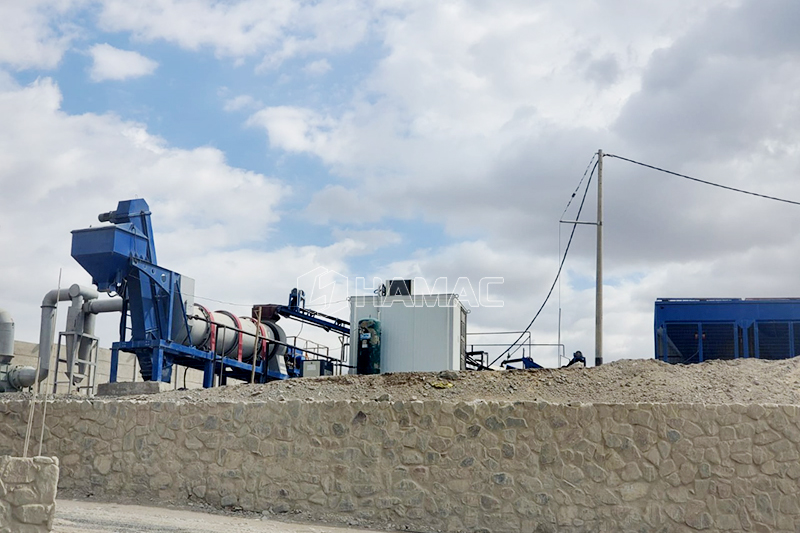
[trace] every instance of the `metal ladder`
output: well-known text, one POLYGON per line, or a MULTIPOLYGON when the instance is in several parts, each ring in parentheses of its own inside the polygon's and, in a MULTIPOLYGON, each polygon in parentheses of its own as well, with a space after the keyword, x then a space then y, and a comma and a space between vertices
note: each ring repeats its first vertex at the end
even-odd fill
POLYGON ((93 396, 95 392, 96 377, 99 355, 99 346, 97 337, 71 332, 60 332, 57 345, 55 369, 54 368, 53 394, 57 394, 59 385, 66 385, 66 393, 71 394, 74 388, 79 394, 84 393, 88 396, 93 396), (89 361, 78 361, 74 355, 66 354, 63 358, 61 352, 63 344, 62 339, 66 337, 73 337, 74 352, 77 353, 81 338, 90 340, 91 344, 89 361), (65 373, 67 379, 59 380, 59 368, 62 362, 67 366, 65 373), (86 369, 84 374, 79 373, 76 368, 79 363, 85 365, 86 369), (75 378, 82 378, 79 382, 75 383, 75 378))

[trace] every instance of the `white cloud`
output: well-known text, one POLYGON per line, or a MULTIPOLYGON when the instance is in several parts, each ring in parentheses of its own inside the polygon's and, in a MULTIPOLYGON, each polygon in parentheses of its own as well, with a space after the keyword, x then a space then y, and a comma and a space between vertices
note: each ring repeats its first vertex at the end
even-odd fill
MULTIPOLYGON (((396 262, 381 270, 387 276, 424 274, 432 279, 501 257, 483 271, 506 277, 508 310, 470 315, 474 322, 490 327, 523 327, 532 316, 555 273, 559 215, 593 151, 600 148, 722 183, 794 199, 800 198, 797 131, 789 126, 800 114, 795 95, 800 48, 787 20, 796 19, 797 7, 787 2, 767 16, 756 2, 718 2, 704 4, 648 2, 608 9, 586 2, 581 9, 559 10, 546 3, 511 2, 500 5, 421 3, 383 20, 385 55, 348 106, 326 109, 311 105, 261 109, 249 122, 267 130, 271 147, 316 156, 343 180, 318 190, 307 209, 320 221, 359 226, 396 217, 440 223, 453 238, 478 234, 486 239, 442 249, 420 250, 419 257, 396 262), (525 272, 513 277, 517 263, 525 265, 525 272), (739 36, 750 35, 754 46, 745 45, 739 36), (540 256, 550 258, 546 265, 534 262, 540 256)), ((790 296, 800 294, 800 285, 788 270, 796 263, 795 208, 708 188, 606 158, 606 359, 652 356, 652 304, 658 296, 790 296)), ((593 346, 594 232, 579 228, 564 279, 564 337, 588 354, 593 346)), ((544 314, 534 336, 552 340, 556 334, 553 308, 544 314)), ((582 219, 593 217, 593 196, 582 219)))
POLYGON ((86 4, 87 0, 27 0, 0 2, 0 65, 4 64, 16 69, 43 68, 54 68, 60 61, 63 55, 73 41, 81 34, 81 30, 69 21, 68 15, 86 4))
MULTIPOLYGON (((125 0, 31 0, 23 2, 8 1, 0 3, 0 63, 17 69, 40 68, 54 68, 76 40, 85 37, 89 28, 82 27, 80 19, 70 19, 71 15, 91 7, 91 18, 97 18, 100 28, 109 33, 126 32, 143 41, 163 40, 189 50, 211 49, 218 57, 233 58, 238 65, 247 57, 260 58, 260 69, 274 68, 289 58, 317 53, 335 53, 350 50, 368 37, 370 28, 379 23, 381 13, 396 6, 375 4, 358 0, 325 0, 311 4, 299 1, 271 0, 242 0, 222 3, 211 0, 146 0, 133 3, 125 0)), ((310 74, 321 74, 325 68, 325 59, 310 63, 310 74)), ((112 68, 112 76, 122 75, 112 68)), ((144 68, 141 63, 134 75, 144 68)))
POLYGON ((223 3, 200 0, 185 1, 171 0, 161 1, 151 0, 134 3, 122 0, 104 0, 101 5, 99 20, 102 27, 109 31, 127 31, 144 40, 162 39, 187 49, 196 50, 203 46, 212 46, 219 55, 236 57, 254 54, 264 47, 273 45, 282 37, 282 30, 299 8, 295 2, 253 0, 240 2, 223 3))
POLYGON ((209 47, 220 57, 240 58, 254 56, 262 57, 261 68, 269 68, 279 65, 288 58, 321 52, 328 53, 351 49, 365 38, 374 19, 374 11, 379 11, 381 7, 359 0, 324 0, 312 3, 278 0, 244 0, 224 3, 207 0, 150 0, 133 3, 126 0, 102 0, 99 18, 100 25, 107 31, 130 32, 143 41, 163 40, 191 50, 209 47))
POLYGON ((321 59, 308 63, 303 69, 306 73, 312 76, 320 76, 330 71, 332 67, 329 62, 325 59, 321 59))
POLYGON ((158 66, 157 62, 142 55, 137 52, 118 49, 108 44, 95 44, 90 48, 89 52, 93 59, 93 63, 90 69, 90 78, 96 82, 111 80, 124 80, 152 74, 158 66))
POLYGON ((240 95, 230 99, 227 99, 224 103, 223 109, 228 112, 232 112, 250 108, 254 108, 261 107, 262 104, 251 96, 247 95, 240 95))
POLYGON ((33 85, 0 92, 0 112, 8 120, 0 135, 0 185, 5 193, 0 198, 0 292, 3 296, 2 306, 15 314, 19 339, 34 340, 38 326, 38 301, 57 284, 59 268, 63 268, 62 284, 91 283, 87 275, 70 257, 70 230, 97 224, 97 214, 114 209, 118 200, 144 197, 151 206, 160 264, 194 277, 206 295, 223 293, 213 287, 243 283, 247 268, 256 268, 256 260, 249 266, 228 262, 228 279, 211 277, 217 256, 235 250, 244 257, 258 257, 268 245, 270 232, 279 219, 278 206, 291 191, 274 178, 229 166, 220 150, 208 147, 187 150, 170 147, 168 143, 148 133, 143 126, 108 115, 69 115, 60 110, 61 93, 54 83, 44 78, 33 85))
MULTIPOLYGON (((163 263, 197 278, 202 291, 213 298, 246 303, 255 291, 282 302, 295 274, 320 265, 347 273, 345 260, 384 242, 410 246, 428 239, 412 230, 400 235, 392 220, 407 219, 443 228, 452 245, 428 248, 418 243, 416 254, 373 269, 383 276, 503 276, 504 309, 474 309, 470 323, 483 329, 518 329, 527 324, 550 286, 564 242, 559 239, 559 216, 591 153, 600 148, 715 181, 785 197, 800 198, 796 92, 800 45, 792 26, 799 9, 787 1, 766 11, 757 1, 578 2, 567 9, 555 2, 449 3, 410 1, 283 2, 275 1, 148 0, 136 3, 108 0, 99 3, 101 30, 130 33, 134 40, 161 41, 235 60, 252 59, 282 84, 279 106, 271 89, 227 99, 225 109, 251 111, 248 124, 265 130, 272 150, 316 157, 334 178, 315 191, 305 218, 335 225, 332 246, 268 248, 268 236, 278 217, 277 200, 254 213, 253 193, 272 199, 286 197, 286 187, 261 175, 229 167, 222 152, 208 147, 179 151, 141 126, 106 115, 68 116, 60 110, 60 92, 47 81, 20 90, 0 81, 0 108, 13 126, 3 133, 0 169, 18 203, 0 200, 0 247, 21 251, 24 265, 1 253, 0 265, 10 278, 0 289, 27 305, 53 286, 55 263, 68 255, 63 227, 80 227, 119 198, 139 194, 153 202, 163 263), (294 91, 291 84, 327 70, 335 55, 366 44, 380 56, 351 78, 341 78, 315 91, 294 91), (27 228, 29 211, 52 214, 27 228), (274 267, 276 281, 259 277, 266 263, 274 267), (240 230, 265 226, 267 236, 240 230), (239 279, 260 278, 255 289, 239 279)), ((798 263, 795 208, 707 188, 607 158, 606 163, 606 359, 652 356, 652 301, 663 296, 791 296, 800 293, 793 266, 798 263)), ((583 226, 577 233, 561 289, 562 335, 569 349, 590 354, 593 341, 594 233, 583 226)), ((20 14, 19 51, 5 46, 0 58, 15 68, 55 65, 74 38, 67 26, 52 26, 42 6, 60 13, 74 4, 55 1, 20 14)), ((534 328, 534 340, 550 342, 557 338, 558 319, 552 302, 534 328)), ((593 218, 593 196, 582 219, 593 218)))
POLYGON ((326 130, 328 125, 334 125, 334 121, 330 118, 319 115, 312 110, 287 106, 265 108, 252 115, 248 121, 248 126, 264 126, 269 136, 270 142, 274 147, 293 152, 311 152, 319 154, 334 150, 336 142, 326 130))
POLYGON ((337 228, 333 228, 332 235, 337 241, 348 240, 355 243, 359 243, 365 247, 365 251, 373 251, 379 248, 389 245, 397 244, 402 241, 402 236, 395 231, 374 229, 366 230, 358 230, 337 228))

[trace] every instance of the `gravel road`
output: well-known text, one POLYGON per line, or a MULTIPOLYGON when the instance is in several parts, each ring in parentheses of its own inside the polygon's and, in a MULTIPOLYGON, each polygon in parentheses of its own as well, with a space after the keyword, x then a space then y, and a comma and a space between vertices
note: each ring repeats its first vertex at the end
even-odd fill
POLYGON ((284 522, 273 518, 247 518, 180 509, 152 507, 88 501, 64 500, 58 499, 56 506, 56 516, 52 533, 370 533, 379 533, 374 530, 345 528, 322 525, 284 522))

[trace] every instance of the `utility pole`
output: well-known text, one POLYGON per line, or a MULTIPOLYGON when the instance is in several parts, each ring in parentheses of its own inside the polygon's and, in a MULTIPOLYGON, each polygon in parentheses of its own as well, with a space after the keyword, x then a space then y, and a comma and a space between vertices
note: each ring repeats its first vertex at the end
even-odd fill
MULTIPOLYGON (((603 272, 603 230, 602 226, 603 222, 603 195, 602 188, 603 160, 604 154, 602 150, 598 150, 597 154, 598 158, 597 167, 598 174, 597 185, 597 222, 570 221, 560 220, 559 223, 596 225, 597 232, 596 243, 597 247, 596 254, 596 298, 595 321, 595 366, 599 366, 603 364, 603 272)), ((560 343, 560 309, 559 311, 559 345, 560 343)))
POLYGON ((595 333, 595 366, 599 366, 603 364, 603 254, 603 193, 602 188, 603 166, 603 151, 598 149, 598 169, 597 192, 597 232, 596 243, 597 247, 596 256, 596 288, 595 333))

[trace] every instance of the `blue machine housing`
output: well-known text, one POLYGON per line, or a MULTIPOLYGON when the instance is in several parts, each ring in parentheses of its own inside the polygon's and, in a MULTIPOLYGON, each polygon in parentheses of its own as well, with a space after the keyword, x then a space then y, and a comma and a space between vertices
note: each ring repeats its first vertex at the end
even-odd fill
POLYGON ((138 231, 132 224, 108 226, 73 231, 72 250, 72 255, 84 269, 92 275, 94 283, 100 291, 112 291, 123 282, 124 276, 131 258, 138 258, 145 259, 150 245, 149 239, 138 231))
POLYGON ((349 322, 342 319, 305 308, 305 292, 295 287, 290 293, 288 306, 278 306, 274 309, 281 316, 287 317, 319 327, 327 331, 332 331, 346 336, 350 335, 350 326, 349 322))
POLYGON ((252 375, 257 382, 288 378, 286 374, 269 369, 266 358, 254 358, 253 364, 226 357, 194 347, 188 332, 187 310, 193 303, 193 280, 157 265, 155 248, 148 204, 142 199, 120 201, 115 211, 102 214, 98 217, 101 222, 110 222, 114 225, 73 231, 72 256, 92 277, 99 290, 119 294, 123 299, 123 310, 120 325, 120 341, 112 344, 110 382, 116 382, 119 351, 134 353, 140 364, 142 376, 145 380, 170 382, 173 363, 204 371, 203 387, 212 387, 215 370, 220 368, 221 384, 229 377, 249 381, 252 375), (130 316, 130 339, 126 338, 130 316))
POLYGON ((510 359, 506 360, 501 363, 507 369, 542 369, 543 367, 537 363, 530 357, 520 357, 522 358, 510 359), (516 367, 509 364, 516 363, 521 362, 523 367, 516 367))
POLYGON ((784 298, 780 299, 657 299, 655 303, 655 358, 670 363, 694 363, 715 359, 755 358, 770 359, 781 359, 800 355, 800 298, 784 298))
MULTIPOLYGON (((333 331, 349 338, 350 332, 350 323, 342 319, 305 308, 306 299, 304 290, 295 288, 290 291, 288 305, 271 304, 259 305, 254 305, 252 309, 252 318, 276 322, 282 317, 293 319, 322 329, 329 332, 333 331)), ((302 377, 303 363, 309 354, 294 346, 287 346, 286 351, 287 359, 292 363, 286 366, 289 377, 302 377)), ((325 359, 323 354, 313 354, 318 358, 325 359)))

